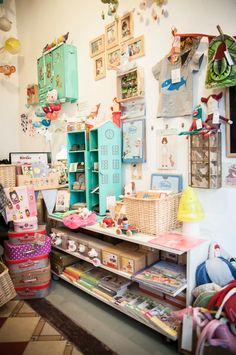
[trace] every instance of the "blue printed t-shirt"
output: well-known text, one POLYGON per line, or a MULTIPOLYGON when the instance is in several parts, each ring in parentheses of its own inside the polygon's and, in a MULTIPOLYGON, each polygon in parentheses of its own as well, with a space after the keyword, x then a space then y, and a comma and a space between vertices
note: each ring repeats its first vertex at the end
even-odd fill
POLYGON ((181 62, 179 57, 179 60, 173 64, 170 61, 167 55, 152 68, 152 72, 154 76, 159 82, 159 94, 160 92, 157 117, 162 117, 167 118, 184 116, 192 114, 192 107, 193 85, 193 77, 192 75, 193 71, 198 71, 202 62, 203 54, 198 52, 195 52, 190 61, 185 65, 181 66, 181 62), (180 82, 172 84, 171 77, 171 70, 180 68, 180 82))

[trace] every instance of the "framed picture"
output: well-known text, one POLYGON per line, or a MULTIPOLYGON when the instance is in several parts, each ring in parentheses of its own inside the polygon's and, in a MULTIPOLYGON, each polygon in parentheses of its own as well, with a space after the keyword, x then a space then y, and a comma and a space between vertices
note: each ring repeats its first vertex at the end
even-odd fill
POLYGON ((108 51, 107 52, 107 69, 111 69, 120 65, 121 63, 121 51, 119 46, 113 48, 108 51))
POLYGON ((145 113, 146 109, 145 102, 144 100, 134 100, 136 101, 131 101, 123 103, 122 104, 122 118, 126 119, 131 118, 144 117, 146 112, 145 113))
POLYGON ((177 193, 183 190, 183 179, 182 175, 164 174, 152 174, 151 177, 151 190, 171 191, 172 192, 177 193))
POLYGON ((119 33, 120 43, 121 43, 130 39, 133 37, 133 14, 133 13, 131 12, 127 13, 119 19, 119 33))
POLYGON ((92 40, 90 41, 89 45, 90 53, 90 57, 93 57, 98 55, 99 54, 103 53, 105 50, 105 35, 103 34, 92 40))
POLYGON ((146 119, 139 119, 137 120, 123 120, 122 122, 123 134, 123 138, 122 157, 124 163, 140 163, 145 162, 146 158, 146 119))
POLYGON ((104 78, 106 75, 105 59, 105 55, 104 53, 94 58, 94 79, 97 80, 104 78))
POLYGON ((62 212, 67 211, 69 210, 70 196, 70 192, 67 190, 58 190, 57 194, 55 210, 57 212, 62 212))
POLYGON ((235 158, 236 156, 236 86, 234 86, 227 89, 226 88, 225 104, 226 118, 228 118, 234 123, 230 124, 232 125, 226 124, 226 156, 228 157, 235 158))
POLYGON ((9 160, 11 164, 31 164, 35 162, 40 162, 44 164, 52 163, 51 162, 51 153, 49 152, 13 152, 9 153, 9 160))
POLYGON ((142 36, 132 39, 123 44, 122 53, 123 53, 127 51, 129 60, 133 60, 137 58, 145 55, 144 46, 144 37, 142 34, 142 36))
POLYGON ((118 25, 117 21, 113 21, 112 23, 108 24, 105 28, 106 47, 106 49, 109 49, 114 47, 118 45, 118 25))

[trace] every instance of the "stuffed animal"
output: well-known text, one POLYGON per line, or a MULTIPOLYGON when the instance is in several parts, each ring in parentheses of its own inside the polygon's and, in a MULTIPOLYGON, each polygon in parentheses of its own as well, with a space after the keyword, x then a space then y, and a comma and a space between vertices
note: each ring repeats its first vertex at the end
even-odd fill
POLYGON ((16 67, 12 65, 1 65, 0 68, 0 73, 4 74, 6 76, 10 77, 11 74, 16 72, 16 67))
POLYGON ((206 104, 207 112, 207 117, 204 124, 208 132, 207 131, 208 136, 211 133, 216 132, 219 130, 220 126, 221 123, 232 124, 232 121, 229 121, 231 120, 220 115, 219 108, 219 100, 222 98, 223 94, 221 91, 219 94, 214 94, 210 95, 206 98, 207 97, 201 97, 201 102, 205 103, 206 104))

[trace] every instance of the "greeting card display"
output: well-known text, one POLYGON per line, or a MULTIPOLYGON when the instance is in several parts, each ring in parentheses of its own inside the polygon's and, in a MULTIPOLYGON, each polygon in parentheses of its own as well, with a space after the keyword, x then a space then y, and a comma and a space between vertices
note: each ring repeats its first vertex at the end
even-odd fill
POLYGON ((55 211, 56 210, 58 212, 68 211, 69 210, 70 200, 70 194, 68 190, 59 190, 57 194, 56 205, 55 211))
POLYGON ((5 188, 5 192, 8 200, 8 204, 6 208, 6 217, 8 222, 11 221, 21 220, 29 217, 36 216, 37 214, 36 203, 35 199, 34 190, 32 186, 24 187, 26 186, 18 186, 20 187, 9 188, 5 188))
POLYGON ((125 120, 122 122, 123 132, 123 155, 122 153, 124 163, 133 163, 138 162, 136 163, 144 162, 146 158, 146 136, 145 123, 145 119, 139 119, 137 120, 125 120))

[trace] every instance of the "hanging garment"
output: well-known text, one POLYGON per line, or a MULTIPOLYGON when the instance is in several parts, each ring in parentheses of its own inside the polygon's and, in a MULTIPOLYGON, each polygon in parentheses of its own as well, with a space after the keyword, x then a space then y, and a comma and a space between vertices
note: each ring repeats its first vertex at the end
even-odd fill
POLYGON ((221 88, 228 87, 236 85, 236 43, 234 39, 229 36, 224 34, 223 38, 220 36, 215 37, 209 44, 208 54, 208 58, 207 71, 205 83, 206 88, 212 89, 213 88, 221 88))

